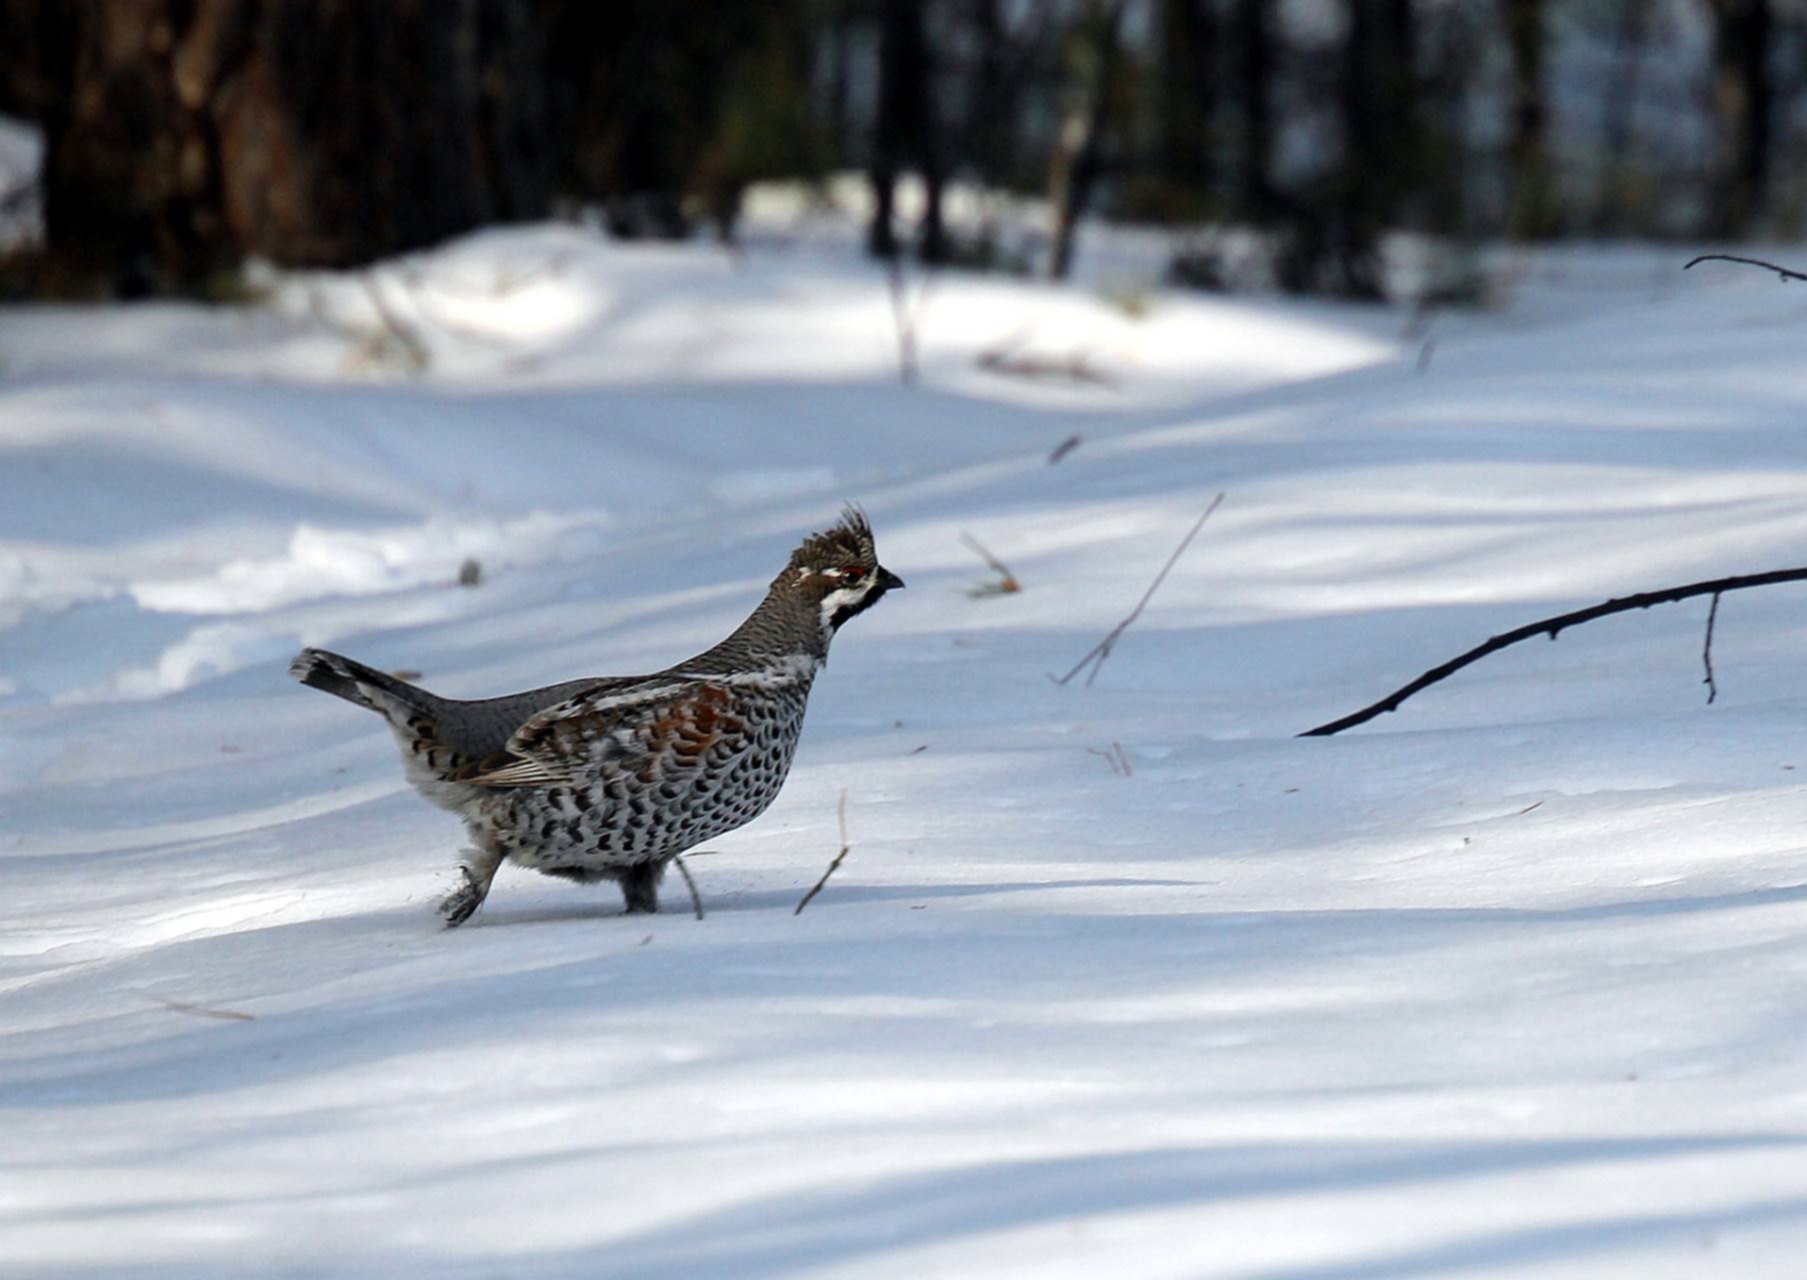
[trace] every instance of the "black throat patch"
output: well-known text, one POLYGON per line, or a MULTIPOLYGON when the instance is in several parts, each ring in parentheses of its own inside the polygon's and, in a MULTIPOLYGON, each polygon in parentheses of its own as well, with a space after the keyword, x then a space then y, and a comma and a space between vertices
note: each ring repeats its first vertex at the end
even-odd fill
POLYGON ((837 632, 846 621, 869 609, 892 588, 881 580, 873 586, 859 601, 841 606, 829 617, 829 625, 832 631, 837 632))

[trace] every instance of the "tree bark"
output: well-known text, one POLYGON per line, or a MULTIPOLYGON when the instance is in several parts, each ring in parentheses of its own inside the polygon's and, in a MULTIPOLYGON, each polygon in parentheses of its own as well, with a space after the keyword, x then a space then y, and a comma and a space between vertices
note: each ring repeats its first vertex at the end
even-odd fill
POLYGON ((474 0, 450 11, 428 0, 396 0, 383 6, 299 0, 35 0, 44 86, 36 115, 45 133, 44 192, 47 251, 96 293, 205 293, 247 253, 290 266, 352 266, 501 218, 542 216, 551 199, 539 106, 540 35, 520 0, 474 0))

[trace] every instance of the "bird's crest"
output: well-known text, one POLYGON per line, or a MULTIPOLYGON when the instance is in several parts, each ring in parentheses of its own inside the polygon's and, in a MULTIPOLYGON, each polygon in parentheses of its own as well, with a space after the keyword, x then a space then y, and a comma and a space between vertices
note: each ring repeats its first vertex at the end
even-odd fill
POLYGON ((854 565, 869 569, 876 563, 876 552, 873 534, 866 516, 857 506, 850 504, 844 508, 840 521, 828 529, 811 535, 791 554, 789 569, 805 569, 818 572, 826 569, 854 565))

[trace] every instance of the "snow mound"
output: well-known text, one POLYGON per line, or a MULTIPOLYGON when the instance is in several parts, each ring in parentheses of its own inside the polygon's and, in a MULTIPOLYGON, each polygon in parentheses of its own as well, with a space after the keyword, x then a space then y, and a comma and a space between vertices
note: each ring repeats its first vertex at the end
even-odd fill
POLYGON ((510 521, 434 518, 417 525, 375 530, 324 529, 304 524, 295 530, 283 556, 233 559, 202 577, 133 583, 128 590, 137 603, 148 610, 198 614, 257 613, 324 596, 364 596, 397 591, 429 583, 456 583, 467 560, 492 569, 534 564, 594 550, 607 519, 599 513, 555 515, 537 512, 510 521))

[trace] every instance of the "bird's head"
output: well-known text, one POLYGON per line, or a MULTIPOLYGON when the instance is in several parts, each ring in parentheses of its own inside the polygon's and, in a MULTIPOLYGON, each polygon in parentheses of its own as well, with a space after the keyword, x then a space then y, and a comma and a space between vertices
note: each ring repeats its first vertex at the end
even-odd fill
POLYGON ((903 580, 878 563, 872 531, 864 513, 850 505, 833 527, 810 536, 793 553, 786 569, 773 583, 773 589, 810 611, 818 624, 824 644, 849 619, 870 608, 890 590, 903 588, 903 580))

